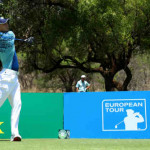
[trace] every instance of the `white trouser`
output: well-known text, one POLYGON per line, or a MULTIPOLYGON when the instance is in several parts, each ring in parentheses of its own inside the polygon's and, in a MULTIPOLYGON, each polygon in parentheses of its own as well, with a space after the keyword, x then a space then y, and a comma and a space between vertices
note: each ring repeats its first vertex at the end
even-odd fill
POLYGON ((0 108, 8 97, 8 99, 12 108, 11 113, 11 134, 13 137, 18 136, 20 136, 19 133, 18 129, 19 119, 21 107, 20 85, 18 79, 18 72, 8 69, 3 68, 1 72, 0 70, 0 108))

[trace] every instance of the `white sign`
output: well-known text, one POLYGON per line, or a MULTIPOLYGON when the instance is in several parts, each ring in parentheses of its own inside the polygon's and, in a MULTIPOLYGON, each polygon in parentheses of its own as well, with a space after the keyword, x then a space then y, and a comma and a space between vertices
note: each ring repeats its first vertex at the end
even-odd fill
POLYGON ((102 103, 102 131, 145 131, 147 128, 147 124, 146 105, 146 100, 144 99, 110 99, 106 100, 103 100, 102 103))

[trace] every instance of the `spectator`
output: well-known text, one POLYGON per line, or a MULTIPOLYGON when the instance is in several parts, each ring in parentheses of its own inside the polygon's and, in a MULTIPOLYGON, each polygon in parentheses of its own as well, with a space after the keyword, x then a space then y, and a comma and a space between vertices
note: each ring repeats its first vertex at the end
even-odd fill
POLYGON ((81 76, 81 80, 78 81, 76 85, 76 92, 88 92, 86 91, 90 88, 90 84, 86 81, 85 82, 86 77, 87 76, 83 75, 81 76))

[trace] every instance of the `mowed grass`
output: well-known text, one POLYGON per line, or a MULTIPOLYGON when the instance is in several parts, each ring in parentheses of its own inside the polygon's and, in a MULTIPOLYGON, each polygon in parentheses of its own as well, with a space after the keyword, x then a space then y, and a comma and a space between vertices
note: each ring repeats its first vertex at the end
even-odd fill
POLYGON ((63 139, 65 140, 59 139, 25 139, 21 141, 23 142, 11 142, 8 140, 0 140, 0 150, 150 150, 150 140, 144 139, 146 140, 133 140, 127 139, 129 140, 111 139, 63 139))

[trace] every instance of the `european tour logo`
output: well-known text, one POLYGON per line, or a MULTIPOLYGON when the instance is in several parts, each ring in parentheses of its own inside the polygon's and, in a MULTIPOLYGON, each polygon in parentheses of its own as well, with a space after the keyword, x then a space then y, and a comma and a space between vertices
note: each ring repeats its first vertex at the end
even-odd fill
POLYGON ((103 100, 102 103, 102 131, 145 131, 147 128, 147 124, 146 105, 146 99, 109 99, 107 100, 103 100))

